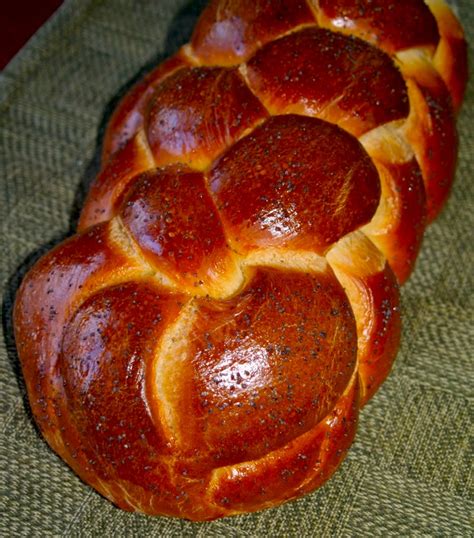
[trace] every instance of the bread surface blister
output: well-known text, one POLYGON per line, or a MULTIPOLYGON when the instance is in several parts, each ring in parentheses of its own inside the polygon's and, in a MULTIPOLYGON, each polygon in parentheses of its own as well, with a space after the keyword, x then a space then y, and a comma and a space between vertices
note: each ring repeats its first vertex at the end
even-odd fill
POLYGON ((15 337, 34 417, 48 443, 83 480, 124 510, 205 520, 264 509, 303 495, 322 485, 341 463, 354 438, 359 411, 388 375, 400 342, 399 287, 412 272, 426 227, 443 208, 453 180, 457 153, 456 115, 460 107, 467 79, 466 45, 461 25, 442 0, 216 0, 203 11, 189 43, 140 81, 118 105, 104 138, 102 168, 87 197, 76 234, 45 255, 27 274, 16 297, 15 337))

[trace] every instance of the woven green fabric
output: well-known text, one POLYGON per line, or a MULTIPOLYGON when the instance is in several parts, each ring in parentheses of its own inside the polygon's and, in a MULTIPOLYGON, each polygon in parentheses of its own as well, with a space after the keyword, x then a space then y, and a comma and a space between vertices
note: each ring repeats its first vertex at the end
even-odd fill
MULTIPOLYGON (((186 4, 186 0, 69 0, 49 23, 42 28, 0 76, 0 271, 3 299, 3 334, 0 340, 1 501, 0 536, 279 536, 468 536, 473 532, 472 405, 474 330, 473 234, 474 86, 470 86, 460 120, 461 149, 455 189, 446 210, 428 231, 415 274, 403 290, 404 338, 396 365, 388 381, 362 413, 358 437, 342 468, 324 488, 298 501, 261 513, 202 524, 122 512, 80 481, 43 441, 32 421, 14 344, 11 322, 12 302, 21 277, 38 256, 71 232, 87 185, 97 169, 98 143, 105 122, 120 94, 141 71, 173 51, 186 40, 203 3, 186 4)), ((474 8, 471 0, 461 0, 459 10, 470 40, 474 44, 474 8)))

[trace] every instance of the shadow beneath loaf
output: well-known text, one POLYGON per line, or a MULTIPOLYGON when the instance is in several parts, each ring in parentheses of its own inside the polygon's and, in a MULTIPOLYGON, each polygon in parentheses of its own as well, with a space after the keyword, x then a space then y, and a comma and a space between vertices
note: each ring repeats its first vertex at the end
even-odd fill
POLYGON ((208 0, 189 1, 176 15, 170 25, 165 42, 164 51, 154 56, 151 60, 141 67, 137 73, 119 89, 105 107, 98 129, 94 154, 89 161, 83 174, 76 188, 70 213, 68 229, 58 234, 47 242, 26 256, 7 280, 2 297, 2 319, 4 342, 11 368, 16 378, 22 399, 25 412, 32 423, 38 436, 42 437, 33 419, 27 396, 25 384, 18 355, 16 349, 13 324, 13 312, 16 293, 25 275, 34 264, 46 253, 66 238, 75 233, 82 206, 90 186, 100 169, 100 159, 104 132, 114 110, 122 98, 136 82, 160 63, 175 52, 179 47, 188 42, 198 17, 208 0))

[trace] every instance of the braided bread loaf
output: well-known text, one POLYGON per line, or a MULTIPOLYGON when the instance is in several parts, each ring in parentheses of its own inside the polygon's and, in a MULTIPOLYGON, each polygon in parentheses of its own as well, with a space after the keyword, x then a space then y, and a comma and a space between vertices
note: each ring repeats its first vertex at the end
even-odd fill
POLYGON ((77 234, 40 259, 23 281, 15 306, 16 340, 34 416, 49 445, 87 482, 123 509, 203 520, 270 507, 316 489, 335 471, 353 440, 359 410, 386 378, 398 348, 400 329, 398 282, 404 282, 413 268, 426 224, 436 216, 445 202, 453 177, 457 148, 455 114, 461 103, 466 80, 466 48, 461 27, 448 7, 440 0, 214 0, 203 12, 189 44, 153 71, 122 100, 109 125, 104 144, 102 169, 86 199, 77 234))

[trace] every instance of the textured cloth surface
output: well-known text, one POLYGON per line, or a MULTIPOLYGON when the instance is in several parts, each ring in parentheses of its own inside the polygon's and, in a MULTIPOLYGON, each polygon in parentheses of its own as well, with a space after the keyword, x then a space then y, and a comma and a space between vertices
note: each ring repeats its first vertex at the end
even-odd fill
MULTIPOLYGON (((201 524, 121 512, 78 479, 41 438, 31 418, 14 343, 11 320, 13 297, 23 274, 41 254, 72 232, 86 189, 97 170, 99 145, 104 125, 120 95, 143 72, 186 41, 203 3, 180 0, 70 0, 33 38, 0 76, 0 272, 3 304, 0 346, 1 500, 0 536, 273 536, 468 536, 473 532, 472 405, 474 330, 473 234, 474 86, 471 82, 460 119, 461 150, 456 183, 448 207, 428 231, 416 271, 403 290, 404 331, 401 349, 393 372, 378 394, 363 410, 355 444, 337 474, 324 488, 300 500, 265 512, 201 524)), ((474 45, 474 12, 472 0, 460 0, 458 9, 470 40, 474 45)))

